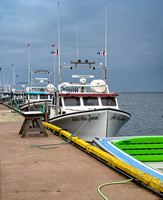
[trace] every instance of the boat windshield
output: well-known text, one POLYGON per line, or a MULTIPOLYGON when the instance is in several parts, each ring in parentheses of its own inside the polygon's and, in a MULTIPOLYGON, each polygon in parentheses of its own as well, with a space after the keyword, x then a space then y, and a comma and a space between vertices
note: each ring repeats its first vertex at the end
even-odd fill
POLYGON ((29 99, 38 99, 38 95, 36 94, 30 94, 29 97, 29 99))
POLYGON ((85 106, 98 106, 99 105, 98 100, 98 98, 96 97, 83 97, 83 102, 85 106))
POLYGON ((48 99, 48 95, 40 94, 40 99, 48 99))
POLYGON ((80 98, 78 97, 66 97, 65 96, 64 101, 65 106, 80 106, 80 98))
POLYGON ((102 105, 105 106, 116 106, 116 102, 114 97, 101 97, 102 105))

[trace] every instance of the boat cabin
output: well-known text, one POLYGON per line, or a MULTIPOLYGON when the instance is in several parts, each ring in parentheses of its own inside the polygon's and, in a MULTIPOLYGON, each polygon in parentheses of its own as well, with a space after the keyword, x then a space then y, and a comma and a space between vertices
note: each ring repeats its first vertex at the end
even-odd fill
POLYGON ((47 100, 51 101, 52 99, 52 93, 48 91, 47 92, 47 87, 41 87, 43 88, 37 87, 29 87, 28 89, 27 87, 26 98, 26 103, 28 103, 28 101, 32 102, 45 101, 49 101, 47 100))
POLYGON ((26 99, 27 103, 29 99, 30 102, 36 101, 40 101, 51 100, 52 98, 52 94, 44 92, 27 92, 26 95, 26 99))
POLYGON ((106 94, 80 93, 59 93, 54 96, 52 100, 52 105, 57 105, 58 107, 58 114, 56 110, 55 109, 55 114, 53 113, 54 115, 61 114, 66 114, 74 112, 78 112, 86 110, 100 109, 105 108, 111 108, 118 109, 118 105, 117 98, 118 94, 106 94))

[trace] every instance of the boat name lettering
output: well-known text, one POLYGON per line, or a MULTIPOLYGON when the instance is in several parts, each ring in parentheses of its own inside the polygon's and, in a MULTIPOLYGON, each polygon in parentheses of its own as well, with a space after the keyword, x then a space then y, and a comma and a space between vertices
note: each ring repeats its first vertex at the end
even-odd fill
POLYGON ((90 117, 88 116, 89 117, 84 116, 76 117, 72 117, 72 122, 81 121, 87 121, 88 119, 89 122, 93 120, 98 120, 100 115, 97 115, 93 116, 90 117))
POLYGON ((118 114, 115 113, 111 118, 111 120, 125 121, 126 119, 126 117, 122 115, 118 114))

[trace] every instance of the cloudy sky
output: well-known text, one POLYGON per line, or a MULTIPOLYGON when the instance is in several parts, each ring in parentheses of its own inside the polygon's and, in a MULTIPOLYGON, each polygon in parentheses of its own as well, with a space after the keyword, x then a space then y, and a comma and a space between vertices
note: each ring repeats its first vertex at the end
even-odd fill
MULTIPOLYGON (((154 92, 163 91, 163 0, 108 0, 108 61, 107 80, 110 90, 116 92, 154 92)), ((52 49, 51 45, 55 43, 57 49, 58 45, 58 0, 0 0, 0 69, 0 86, 2 86, 2 82, 12 83, 12 64, 14 64, 15 72, 15 77, 17 74, 16 82, 27 81, 28 75, 28 49, 27 44, 30 43, 31 63, 33 70, 40 69, 46 69, 53 72, 53 56, 51 53, 52 49)), ((69 65, 71 60, 77 60, 77 34, 78 36, 78 43, 79 59, 83 60, 96 61, 97 66, 101 61, 104 65, 105 57, 96 53, 105 49, 105 6, 106 0, 60 0, 60 31, 61 53, 61 64, 65 63, 69 65)), ((100 78, 102 72, 95 70, 95 77, 100 78)), ((58 75, 57 56, 56 57, 56 77, 58 75)), ((63 75, 69 74, 71 72, 65 72, 63 75)), ((93 70, 88 73, 92 74, 93 70)), ((77 73, 74 69, 73 73, 77 73)))

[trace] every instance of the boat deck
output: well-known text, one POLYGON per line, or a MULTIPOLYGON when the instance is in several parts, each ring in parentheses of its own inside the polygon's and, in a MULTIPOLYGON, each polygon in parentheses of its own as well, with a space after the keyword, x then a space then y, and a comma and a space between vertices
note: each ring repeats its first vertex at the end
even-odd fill
MULTIPOLYGON (((127 180, 127 178, 77 148, 70 144, 44 146, 41 148, 36 148, 39 146, 30 146, 33 145, 44 145, 66 143, 61 138, 54 136, 51 132, 47 131, 49 137, 45 137, 41 134, 37 133, 31 133, 27 134, 26 138, 21 138, 19 134, 18 134, 24 119, 20 114, 12 112, 10 109, 1 104, 0 105, 0 144, 1 158, 0 167, 1 171, 0 194, 0 199, 5 200, 37 199, 42 200, 56 199, 69 200, 99 200, 103 198, 98 194, 97 189, 101 184, 111 182, 117 182, 127 180)), ((152 200, 159 199, 159 196, 144 188, 139 186, 132 182, 128 182, 124 184, 106 186, 101 189, 105 196, 111 199, 117 200, 130 199, 152 200)))

